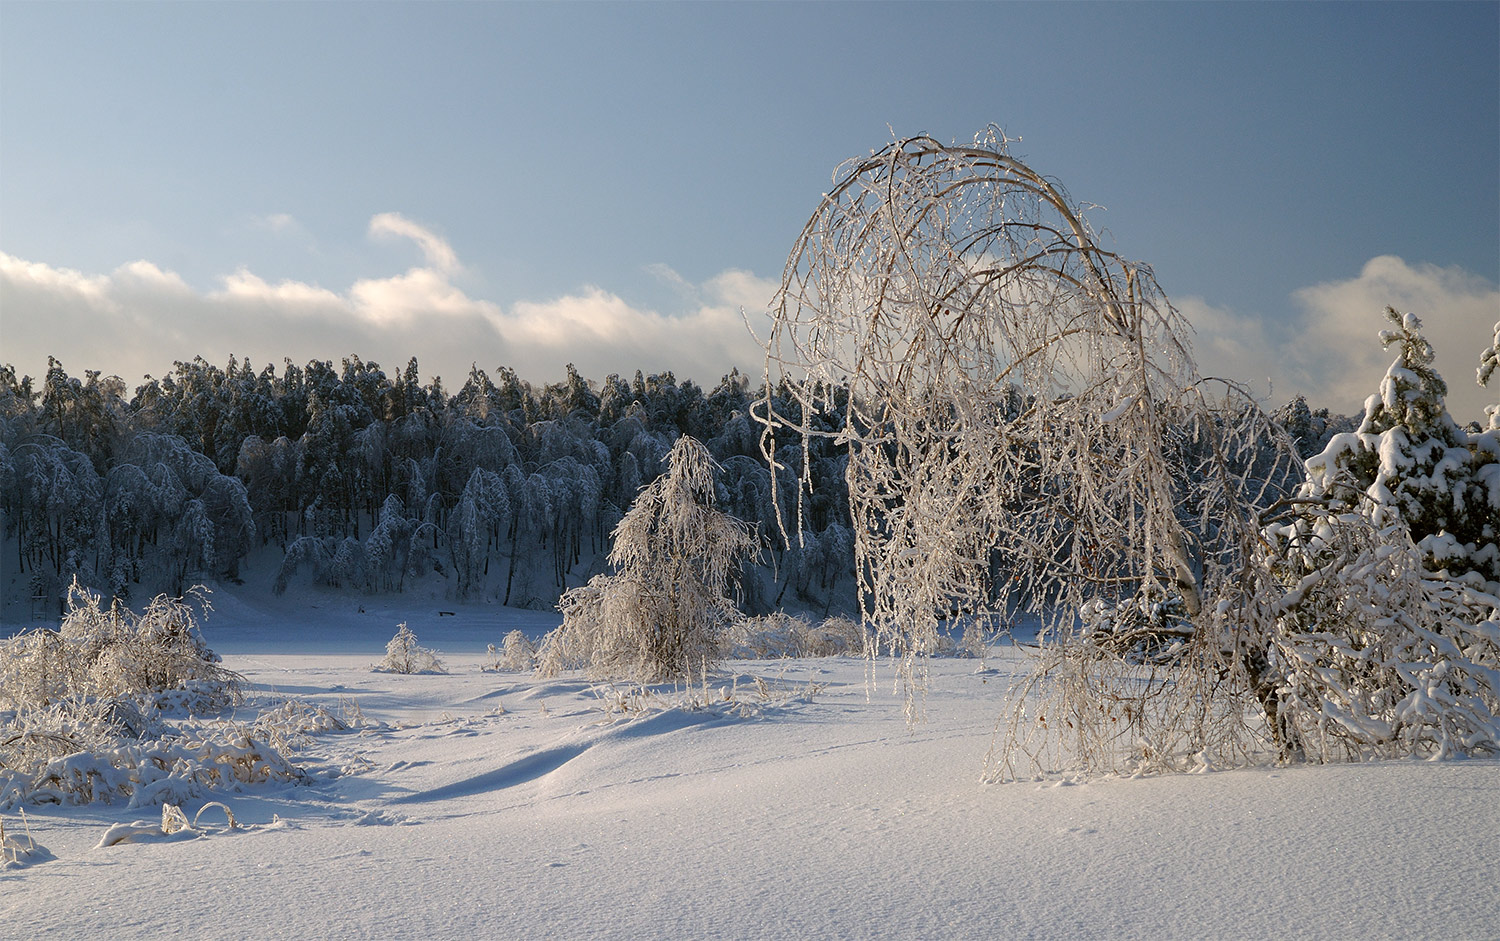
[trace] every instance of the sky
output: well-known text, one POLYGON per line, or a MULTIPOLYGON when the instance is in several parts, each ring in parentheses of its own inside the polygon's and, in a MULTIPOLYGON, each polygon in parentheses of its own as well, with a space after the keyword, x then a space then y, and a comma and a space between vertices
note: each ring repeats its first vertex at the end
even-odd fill
POLYGON ((0 361, 39 376, 52 354, 75 376, 93 368, 135 384, 196 355, 223 366, 232 354, 259 366, 360 355, 394 372, 412 358, 455 390, 472 367, 509 366, 533 382, 557 381, 570 361, 587 377, 668 370, 711 387, 731 366, 758 377, 764 358, 750 330, 776 289, 791 245, 842 161, 915 134, 964 143, 993 123, 1014 139, 1012 153, 1063 185, 1122 256, 1151 264, 1166 293, 1194 324, 1201 371, 1244 380, 1272 406, 1303 393, 1314 406, 1355 414, 1391 360, 1376 338, 1388 303, 1423 317, 1459 420, 1478 419, 1500 391, 1476 386, 1473 371, 1500 315, 1500 3, 673 3, 0 3, 0 361))

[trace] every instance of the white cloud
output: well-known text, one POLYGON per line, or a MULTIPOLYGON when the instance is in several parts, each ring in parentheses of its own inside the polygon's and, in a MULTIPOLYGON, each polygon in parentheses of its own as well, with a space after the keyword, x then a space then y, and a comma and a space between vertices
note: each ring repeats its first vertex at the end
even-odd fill
MULTIPOLYGON (((90 274, 0 254, 0 325, 6 362, 37 376, 51 353, 76 374, 93 367, 134 379, 199 355, 220 364, 232 353, 259 363, 341 358, 353 352, 393 369, 417 355, 425 376, 461 380, 472 362, 486 369, 507 364, 532 381, 556 381, 569 361, 588 377, 668 370, 709 386, 733 366, 757 375, 764 358, 742 315, 762 337, 767 333, 766 307, 778 284, 742 270, 728 270, 696 285, 662 264, 651 271, 679 289, 683 307, 670 313, 638 307, 597 285, 551 299, 500 303, 470 296, 452 278, 462 267, 446 241, 395 213, 372 219, 370 232, 410 237, 420 245, 429 264, 386 277, 366 278, 339 291, 293 279, 271 282, 244 268, 224 277, 218 290, 201 292, 149 261, 135 261, 106 274, 90 274)), ((1314 404, 1352 415, 1375 389, 1390 357, 1377 340, 1386 304, 1419 314, 1438 352, 1438 368, 1450 384, 1449 406, 1459 420, 1477 419, 1500 394, 1473 383, 1478 351, 1500 315, 1500 290, 1466 271, 1382 256, 1369 261, 1356 277, 1314 285, 1294 292, 1299 315, 1291 322, 1250 317, 1190 296, 1178 305, 1196 328, 1196 346, 1203 373, 1246 381, 1273 406, 1301 392, 1314 404)))
POLYGON ((200 356, 222 365, 232 353, 256 364, 340 359, 352 352, 394 370, 416 355, 426 380, 439 373, 451 384, 467 374, 471 362, 485 369, 507 364, 532 381, 556 381, 570 361, 586 376, 600 380, 609 372, 664 371, 710 385, 733 367, 758 373, 763 355, 746 328, 740 306, 760 319, 776 284, 743 271, 726 271, 697 286, 683 281, 685 309, 670 314, 635 307, 614 293, 595 286, 545 301, 520 301, 507 306, 468 295, 452 278, 462 268, 447 242, 394 213, 373 218, 370 233, 409 236, 421 246, 428 263, 391 276, 362 279, 339 291, 297 280, 270 281, 244 267, 224 277, 216 290, 196 291, 175 274, 146 261, 132 262, 108 274, 92 275, 0 254, 0 329, 4 338, 4 359, 23 373, 40 375, 49 354, 57 356, 74 375, 95 367, 133 381, 146 374, 163 375, 174 361, 200 356))
POLYGON ((455 272, 459 268, 456 254, 447 241, 436 235, 428 229, 398 213, 389 212, 375 215, 370 221, 368 232, 371 237, 386 235, 409 238, 418 244, 429 266, 439 271, 447 273, 455 272))
POLYGON ((377 325, 422 319, 432 316, 449 317, 477 316, 489 319, 500 317, 499 307, 491 303, 473 299, 451 283, 444 272, 426 268, 414 268, 402 275, 386 278, 360 280, 350 287, 349 296, 354 312, 365 320, 377 325))
MULTIPOLYGON (((174 273, 142 259, 105 274, 90 274, 0 254, 0 323, 5 359, 24 373, 40 374, 50 353, 76 374, 93 367, 134 379, 199 355, 220 364, 232 353, 259 363, 341 358, 353 352, 393 369, 417 355, 427 378, 439 374, 457 382, 474 362, 487 370, 506 364, 533 381, 555 381, 571 361, 588 377, 668 370, 709 386, 733 366, 757 375, 764 357, 741 315, 763 337, 767 332, 766 307, 778 284, 742 270, 728 270, 695 285, 664 265, 652 267, 658 278, 679 288, 683 307, 670 313, 638 307, 596 285, 555 298, 502 304, 468 295, 452 278, 462 268, 447 242, 397 214, 383 214, 371 220, 370 232, 413 238, 429 263, 388 277, 366 278, 339 291, 297 280, 271 282, 243 267, 224 277, 218 290, 199 292, 174 273)), ((1273 406, 1301 392, 1313 404, 1353 415, 1376 387, 1391 357, 1377 340, 1386 304, 1418 313, 1438 354, 1437 367, 1450 384, 1449 407, 1460 421, 1478 419, 1500 391, 1478 387, 1473 380, 1478 353, 1500 315, 1500 290, 1466 271, 1380 256, 1367 263, 1356 277, 1305 287, 1292 295, 1300 314, 1290 322, 1251 317, 1191 296, 1178 305, 1196 328, 1196 346, 1203 373, 1246 381, 1273 406)))
POLYGON ((696 302, 697 298, 696 288, 674 269, 663 263, 654 263, 644 267, 645 272, 675 291, 678 295, 696 302))
POLYGON ((259 217, 255 220, 258 225, 273 232, 282 233, 302 233, 302 228, 295 218, 287 213, 275 213, 259 217))
POLYGON ((278 306, 291 314, 309 314, 319 311, 335 312, 345 301, 334 292, 302 282, 286 280, 273 285, 242 267, 231 275, 223 278, 223 291, 208 295, 207 299, 229 302, 247 302, 278 306))
POLYGON ((84 303, 97 303, 102 301, 110 280, 108 276, 89 276, 72 269, 56 268, 40 263, 26 261, 0 252, 0 277, 5 278, 7 283, 29 284, 40 290, 73 297, 84 303))
POLYGON ((1292 295, 1301 312, 1295 322, 1278 322, 1242 315, 1196 298, 1183 299, 1178 306, 1196 327, 1198 357, 1204 372, 1245 380, 1263 394, 1270 379, 1272 404, 1279 404, 1300 393, 1312 404, 1348 414, 1358 413, 1366 397, 1375 392, 1393 356, 1378 342, 1386 306, 1416 313, 1436 351, 1436 368, 1449 384, 1448 408, 1459 421, 1482 419, 1483 407, 1500 399, 1500 389, 1479 387, 1474 379, 1478 350, 1491 339, 1493 324, 1500 319, 1500 290, 1486 280, 1460 269, 1424 264, 1412 265, 1395 256, 1379 256, 1366 263, 1356 277, 1301 288, 1292 295))
POLYGON ((765 354, 747 328, 743 308, 763 335, 763 314, 777 284, 741 271, 727 271, 692 289, 693 295, 708 299, 675 316, 635 308, 616 295, 596 287, 549 301, 517 303, 499 322, 503 335, 520 357, 546 363, 550 372, 560 372, 562 364, 572 361, 585 376, 600 378, 610 372, 672 370, 676 376, 711 385, 733 367, 756 373, 765 354))

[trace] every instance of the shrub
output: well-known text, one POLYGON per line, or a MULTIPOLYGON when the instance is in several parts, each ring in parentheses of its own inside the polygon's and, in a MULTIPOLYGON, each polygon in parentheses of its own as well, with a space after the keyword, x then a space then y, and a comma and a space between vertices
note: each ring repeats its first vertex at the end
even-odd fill
MULTIPOLYGON (((104 609, 99 598, 74 583, 60 630, 33 631, 0 644, 0 810, 22 802, 80 803, 125 800, 133 806, 188 799, 214 788, 239 787, 271 780, 296 781, 306 778, 269 741, 269 729, 258 725, 247 728, 210 716, 241 699, 239 675, 225 669, 201 638, 194 608, 181 600, 158 595, 139 616, 115 601, 104 609)), ((205 591, 194 592, 204 610, 208 610, 205 591)))
POLYGON ((376 669, 381 672, 404 674, 445 674, 449 672, 433 650, 418 646, 416 637, 404 621, 398 625, 398 630, 387 646, 387 654, 384 660, 376 669))
MULTIPOLYGON (((194 609, 182 600, 159 594, 139 617, 115 600, 104 610, 98 595, 84 589, 75 581, 69 591, 68 608, 59 629, 27 632, 0 645, 0 709, 17 710, 49 706, 65 700, 124 702, 149 710, 169 700, 199 712, 216 711, 238 700, 240 676, 220 666, 220 658, 203 643, 194 609)), ((204 610, 210 610, 205 589, 195 589, 194 596, 204 610)))
POLYGON ((755 659, 821 657, 864 654, 865 632, 857 623, 847 618, 837 617, 815 623, 805 616, 793 616, 781 611, 765 615, 740 619, 726 632, 723 645, 723 656, 735 659, 755 659))
POLYGON ((513 630, 505 636, 502 649, 492 644, 488 647, 490 662, 485 666, 486 670, 493 672, 528 672, 536 668, 538 648, 521 630, 513 630))

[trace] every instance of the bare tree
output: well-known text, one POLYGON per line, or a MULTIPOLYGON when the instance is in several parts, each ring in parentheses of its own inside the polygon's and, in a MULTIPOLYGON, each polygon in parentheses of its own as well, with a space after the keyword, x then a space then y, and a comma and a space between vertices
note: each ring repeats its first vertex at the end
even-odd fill
POLYGON ((1236 754, 1251 746, 1255 675, 1243 642, 1266 618, 1250 559, 1260 531, 1257 510, 1296 455, 1242 387, 1198 375, 1189 344, 1190 327, 1164 296, 1149 269, 1103 248, 1082 212, 1058 185, 1009 154, 1006 138, 993 128, 970 146, 947 146, 925 136, 902 140, 845 164, 793 247, 774 306, 767 348, 763 451, 773 461, 780 435, 833 436, 848 448, 848 482, 862 615, 900 659, 910 715, 919 714, 925 662, 945 617, 1032 611, 1048 624, 1046 654, 1022 690, 998 768, 1014 774, 1016 759, 1066 745, 1072 759, 1099 771, 1130 763, 1169 763, 1189 753, 1236 754), (1169 664, 1134 663, 1107 655, 1077 616, 1087 605, 1178 612, 1188 639, 1169 664), (800 419, 837 404, 841 419, 831 431, 800 419), (776 410, 770 391, 787 388, 798 408, 776 410))

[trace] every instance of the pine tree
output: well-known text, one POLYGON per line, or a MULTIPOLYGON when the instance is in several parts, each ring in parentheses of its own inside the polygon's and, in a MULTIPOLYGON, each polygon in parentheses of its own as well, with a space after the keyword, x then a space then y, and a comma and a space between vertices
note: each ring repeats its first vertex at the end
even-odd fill
POLYGON ((1367 398, 1363 422, 1355 433, 1336 435, 1322 452, 1307 461, 1308 483, 1305 496, 1327 500, 1333 510, 1365 513, 1376 527, 1400 523, 1422 551, 1426 568, 1456 576, 1475 570, 1488 581, 1500 582, 1500 555, 1493 550, 1500 511, 1500 494, 1491 485, 1497 460, 1483 434, 1472 437, 1456 425, 1446 409, 1447 384, 1432 366, 1434 354, 1417 317, 1387 308, 1386 315, 1392 326, 1381 332, 1382 343, 1398 351, 1376 394, 1367 398))
POLYGON ((1306 462, 1308 476, 1290 520, 1267 528, 1265 562, 1286 591, 1276 606, 1276 628, 1258 665, 1259 694, 1281 757, 1315 759, 1480 754, 1500 752, 1500 546, 1500 435, 1493 430, 1470 436, 1457 427, 1445 408, 1446 384, 1432 367, 1433 353, 1416 316, 1389 309, 1382 341, 1398 350, 1377 394, 1368 397, 1359 431, 1333 436, 1324 451, 1306 462))

